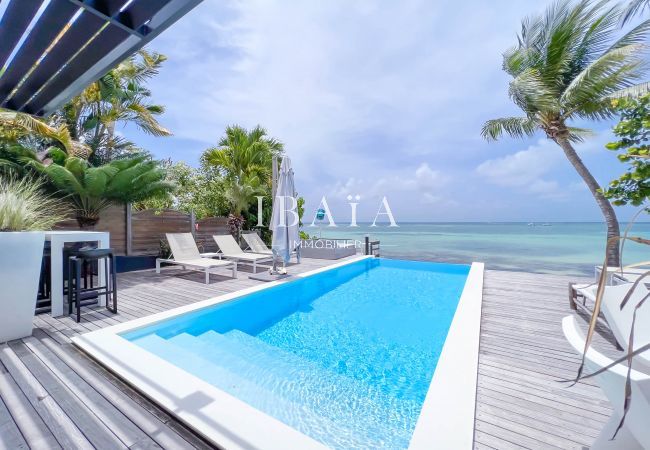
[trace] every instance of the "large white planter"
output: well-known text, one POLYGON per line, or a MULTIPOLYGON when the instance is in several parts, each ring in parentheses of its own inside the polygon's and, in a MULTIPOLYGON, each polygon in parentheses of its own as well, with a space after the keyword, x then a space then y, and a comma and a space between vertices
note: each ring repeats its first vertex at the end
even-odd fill
POLYGON ((0 232, 0 342, 3 342, 28 336, 32 334, 33 323, 45 236, 45 232, 0 232))

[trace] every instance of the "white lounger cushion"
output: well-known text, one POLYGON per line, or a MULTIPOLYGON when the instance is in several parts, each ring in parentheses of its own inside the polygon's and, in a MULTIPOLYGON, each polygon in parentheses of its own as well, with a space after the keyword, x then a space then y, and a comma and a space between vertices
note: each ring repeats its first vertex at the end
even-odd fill
POLYGON ((244 233, 242 236, 246 242, 253 253, 269 255, 272 255, 272 252, 266 245, 257 233, 244 233))
POLYGON ((237 278, 237 265, 236 261, 225 261, 212 259, 208 257, 202 257, 191 233, 167 233, 166 236, 174 259, 164 259, 158 258, 156 261, 156 272, 160 274, 160 263, 166 263, 202 269, 205 273, 205 283, 209 284, 209 269, 229 266, 232 268, 233 278, 237 278))
POLYGON ((174 260, 184 260, 201 259, 201 256, 197 246, 191 233, 167 233, 166 237, 172 253, 174 260))
POLYGON ((264 260, 272 259, 272 255, 246 252, 243 251, 231 235, 214 235, 213 238, 226 258, 249 261, 264 260))
POLYGON ((175 264, 205 268, 211 268, 227 266, 231 266, 234 262, 228 261, 211 259, 207 258, 197 258, 199 259, 177 260, 171 260, 161 259, 162 262, 175 264))
MULTIPOLYGON (((615 428, 619 423, 623 408, 625 382, 628 368, 622 364, 618 364, 595 378, 612 405, 614 412, 610 421, 602 431, 592 448, 604 448, 635 449, 650 448, 650 427, 648 427, 648 418, 650 414, 650 375, 644 372, 636 370, 631 371, 632 402, 623 428, 615 440, 610 441, 615 428)), ((563 318, 562 324, 565 337, 578 354, 582 354, 585 344, 585 339, 573 315, 563 318)), ((613 361, 590 347, 586 355, 586 362, 590 372, 610 365, 613 361)))
MULTIPOLYGON (((601 307, 602 311, 616 338, 620 345, 625 349, 627 349, 634 311, 637 304, 650 293, 647 288, 642 282, 638 285, 625 307, 621 310, 620 305, 623 299, 632 287, 632 283, 615 286, 608 286, 605 290, 601 307)), ((646 344, 650 343, 650 298, 638 309, 636 320, 634 338, 634 347, 637 348, 646 344)), ((641 355, 650 363, 647 359, 649 355, 641 355)))

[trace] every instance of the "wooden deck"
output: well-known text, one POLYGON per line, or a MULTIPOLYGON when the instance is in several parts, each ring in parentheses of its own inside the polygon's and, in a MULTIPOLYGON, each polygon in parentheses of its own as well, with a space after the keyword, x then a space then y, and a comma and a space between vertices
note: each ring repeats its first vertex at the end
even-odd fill
MULTIPOLYGON (((114 315, 98 307, 86 308, 80 324, 67 317, 55 319, 48 315, 37 316, 33 337, 0 345, 0 448, 69 449, 165 448, 169 449, 210 448, 209 444, 77 350, 70 342, 71 336, 255 285, 243 272, 237 280, 215 276, 211 284, 206 286, 200 273, 171 269, 161 275, 148 271, 119 275, 119 314, 114 315)), ((485 278, 475 433, 475 449, 542 448, 583 448, 589 446, 610 414, 610 408, 598 387, 589 381, 568 389, 557 380, 573 377, 579 360, 562 337, 560 319, 568 314, 567 287, 568 278, 512 272, 487 271, 485 278)), ((326 265, 329 261, 306 260, 293 271, 305 271, 326 265)), ((612 354, 614 347, 600 335, 597 340, 600 349, 612 354)))

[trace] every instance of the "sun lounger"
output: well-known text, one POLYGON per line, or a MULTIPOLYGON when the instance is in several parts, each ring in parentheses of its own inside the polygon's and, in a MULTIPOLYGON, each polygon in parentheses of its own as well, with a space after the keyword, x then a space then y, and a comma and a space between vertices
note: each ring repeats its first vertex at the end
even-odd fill
MULTIPOLYGON (((650 294, 648 287, 643 283, 639 284, 623 309, 619 307, 632 286, 631 282, 621 285, 606 286, 601 303, 601 315, 598 319, 600 323, 607 326, 612 332, 621 349, 627 348, 630 330, 635 306, 646 296, 650 294)), ((572 309, 579 309, 591 315, 597 292, 597 283, 588 285, 573 285, 575 295, 572 309)), ((637 311, 637 324, 644 324, 635 329, 635 336, 644 333, 640 338, 650 341, 650 327, 645 324, 650 324, 650 299, 637 311)))
POLYGON ((193 270, 205 271, 205 283, 209 285, 209 275, 211 270, 217 268, 224 268, 228 267, 232 268, 232 274, 233 278, 237 278, 237 261, 230 261, 216 260, 200 253, 191 233, 167 233, 166 237, 174 259, 170 259, 156 258, 156 273, 160 273, 161 263, 173 264, 182 266, 184 269, 189 268, 193 270))
MULTIPOLYGON (((650 270, 650 261, 645 261, 621 267, 617 267, 611 266, 607 267, 607 285, 614 285, 633 282, 640 276, 650 270)), ((602 266, 595 266, 595 278, 598 280, 602 271, 602 266)))
POLYGON ((261 254, 248 252, 244 252, 231 235, 213 235, 213 238, 218 246, 223 258, 234 261, 236 261, 241 264, 251 264, 253 267, 253 272, 256 273, 258 262, 272 261, 273 256, 268 254, 261 254))
POLYGON ((269 249, 261 238, 258 234, 253 232, 254 233, 246 233, 242 234, 243 238, 251 252, 259 254, 268 255, 273 255, 272 250, 269 249))
MULTIPOLYGON (((633 284, 625 284, 627 285, 610 286, 605 289, 601 306, 602 313, 610 327, 617 341, 623 349, 627 350, 635 307, 646 297, 650 295, 650 291, 646 285, 642 283, 638 285, 623 308, 620 307, 621 303, 630 290, 633 284)), ((650 342, 650 298, 636 311, 636 316, 634 339, 634 346, 637 347, 645 343, 650 342)), ((650 353, 645 358, 650 369, 650 353)), ((639 357, 644 360, 643 355, 639 357)))
MULTIPOLYGON (((622 364, 617 364, 601 374, 596 376, 595 379, 611 403, 613 410, 612 416, 601 432, 596 441, 591 448, 645 449, 650 448, 650 428, 647 421, 650 416, 650 376, 646 370, 635 365, 630 374, 632 393, 632 400, 623 427, 619 432, 615 440, 610 441, 622 416, 628 367, 622 364)), ((562 326, 566 338, 577 353, 582 354, 585 344, 585 340, 574 316, 568 316, 563 319, 562 326)), ((615 362, 590 347, 586 355, 586 365, 589 373, 610 365, 615 362)), ((634 344, 636 348, 648 343, 647 339, 634 344)), ((647 322, 642 324, 647 328, 647 322)))

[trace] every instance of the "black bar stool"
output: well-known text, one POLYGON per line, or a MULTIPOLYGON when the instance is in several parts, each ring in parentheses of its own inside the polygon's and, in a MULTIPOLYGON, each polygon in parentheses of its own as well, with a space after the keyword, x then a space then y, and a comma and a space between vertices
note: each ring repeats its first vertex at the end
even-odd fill
POLYGON ((116 262, 113 249, 80 249, 69 253, 68 266, 68 306, 69 314, 72 314, 72 308, 73 302, 76 306, 76 321, 80 323, 81 313, 81 307, 84 300, 97 298, 101 295, 106 295, 107 299, 107 309, 113 313, 117 313, 117 289, 116 262), (104 264, 104 269, 106 276, 106 285, 93 286, 93 270, 84 270, 95 263, 100 264, 104 264), (85 275, 83 286, 81 280, 84 273, 90 273, 90 287, 88 287, 87 278, 85 275))

